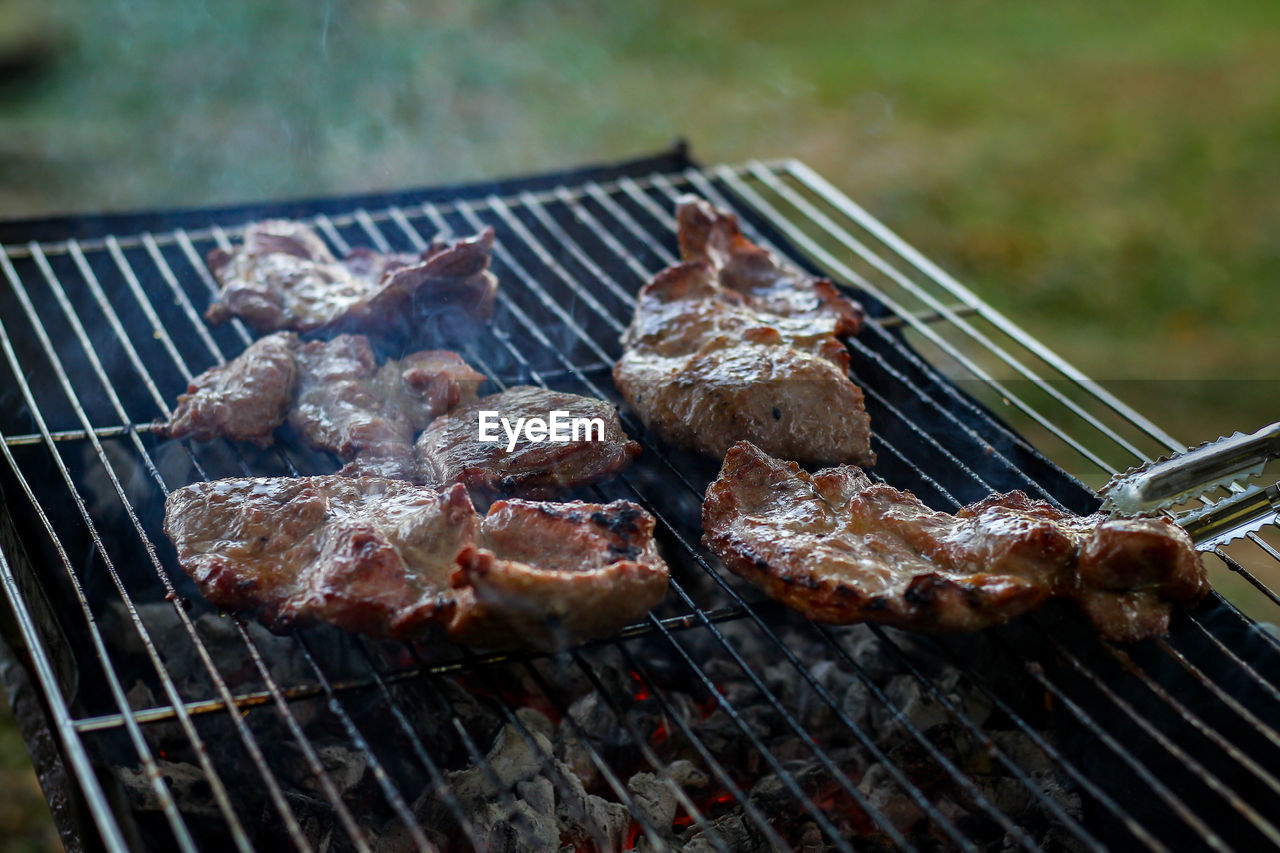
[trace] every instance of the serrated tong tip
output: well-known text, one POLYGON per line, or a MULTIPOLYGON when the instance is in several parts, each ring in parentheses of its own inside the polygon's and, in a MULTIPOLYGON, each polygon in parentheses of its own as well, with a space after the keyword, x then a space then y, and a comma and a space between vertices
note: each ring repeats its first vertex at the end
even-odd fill
POLYGON ((1280 423, 1274 423, 1252 434, 1235 433, 1178 454, 1163 458, 1115 476, 1099 493, 1105 497, 1101 508, 1115 515, 1147 515, 1171 508, 1192 498, 1204 495, 1215 489, 1260 476, 1269 460, 1280 458, 1280 423))

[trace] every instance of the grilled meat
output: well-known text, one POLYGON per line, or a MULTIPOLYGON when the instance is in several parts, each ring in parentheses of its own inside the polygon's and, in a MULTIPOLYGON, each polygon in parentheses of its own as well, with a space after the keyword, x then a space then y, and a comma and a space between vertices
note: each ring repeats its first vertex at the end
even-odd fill
POLYGON ((458 558, 462 573, 453 578, 457 605, 447 627, 451 638, 468 644, 493 648, 513 645, 512 639, 541 648, 559 648, 572 641, 611 634, 624 625, 640 619, 664 597, 670 574, 653 541, 654 518, 638 505, 620 500, 605 504, 575 502, 559 503, 510 500, 496 502, 482 521, 476 547, 463 551, 458 558))
POLYGON ((465 401, 473 400, 484 377, 469 367, 454 351, 424 350, 378 365, 368 339, 360 335, 340 335, 329 341, 300 343, 293 332, 279 332, 260 339, 226 365, 215 367, 195 378, 162 431, 175 438, 188 436, 205 441, 220 437, 270 444, 273 430, 286 420, 308 445, 352 460, 346 472, 418 480, 413 448, 414 435, 437 416, 465 401))
POLYGON ((812 278, 749 242, 740 232, 736 217, 690 197, 676 207, 682 263, 662 271, 641 290, 633 322, 622 338, 624 352, 613 373, 616 386, 648 427, 673 444, 721 457, 734 441, 749 440, 775 454, 809 463, 874 462, 862 392, 848 377, 849 355, 840 339, 857 333, 864 316, 859 305, 841 294, 829 281, 812 278))
POLYGON ((485 377, 468 367, 458 354, 448 351, 420 351, 378 366, 368 340, 365 336, 341 335, 328 342, 309 342, 296 347, 299 377, 296 397, 289 419, 291 426, 313 447, 332 451, 352 462, 343 473, 375 475, 417 480, 413 449, 414 436, 437 416, 462 402, 473 399, 485 377))
POLYGON ((179 562, 211 604, 223 609, 250 612, 274 630, 325 622, 355 632, 401 640, 420 636, 436 623, 461 642, 495 648, 522 646, 553 648, 609 632, 642 616, 664 596, 669 572, 652 541, 653 519, 642 508, 620 500, 610 504, 499 502, 483 517, 477 514, 461 484, 442 492, 385 478, 328 476, 299 478, 244 478, 197 483, 172 492, 166 502, 164 530, 176 548, 179 562))
POLYGON ((421 475, 426 483, 439 487, 461 482, 476 495, 506 494, 544 497, 555 492, 606 478, 625 468, 640 452, 640 446, 625 435, 613 407, 601 400, 534 387, 518 386, 459 407, 432 422, 419 437, 415 446, 421 475), (508 436, 500 426, 493 430, 496 441, 479 440, 480 413, 496 412, 495 422, 505 419, 515 430, 523 419, 540 418, 548 422, 552 412, 560 412, 564 425, 558 430, 570 438, 569 442, 531 441, 522 432, 511 450, 508 436), (597 421, 598 428, 575 430, 569 424, 576 420, 597 421))
POLYGON ((191 380, 186 393, 179 396, 177 405, 163 431, 172 438, 190 437, 203 442, 220 437, 248 441, 264 446, 271 442, 273 430, 285 421, 291 403, 297 371, 294 356, 296 337, 293 333, 278 333, 260 339, 248 347, 244 353, 226 364, 213 367, 191 380))
POLYGON ((1208 591, 1205 570, 1187 534, 1164 519, 1110 519, 1101 514, 1081 518, 1016 492, 992 496, 950 514, 931 510, 910 493, 872 482, 857 467, 841 466, 809 474, 794 463, 777 460, 744 441, 729 449, 719 478, 708 488, 703 507, 704 543, 730 568, 778 599, 819 621, 840 623, 874 621, 925 632, 969 631, 1003 623, 1057 596, 1076 600, 1103 636, 1130 642, 1166 633, 1174 605, 1195 603, 1208 591))
POLYGON ((494 238, 491 228, 472 238, 434 245, 422 254, 383 254, 358 247, 338 261, 314 231, 298 222, 270 220, 248 226, 242 244, 230 252, 218 248, 209 253, 208 264, 222 289, 205 314, 215 324, 236 315, 259 333, 277 330, 341 330, 391 336, 411 332, 412 320, 419 310, 457 309, 480 319, 491 315, 498 282, 489 270, 494 238))

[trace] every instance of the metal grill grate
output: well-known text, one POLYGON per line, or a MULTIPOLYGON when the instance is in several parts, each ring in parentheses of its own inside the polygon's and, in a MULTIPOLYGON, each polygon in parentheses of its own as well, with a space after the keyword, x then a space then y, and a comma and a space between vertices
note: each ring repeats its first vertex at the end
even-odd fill
MULTIPOLYGON (((384 815, 407 848, 493 844, 461 799, 461 768, 484 774, 516 833, 535 831, 490 755, 496 725, 521 741, 561 795, 575 787, 529 707, 578 735, 595 790, 630 813, 625 845, 664 849, 674 836, 646 809, 628 775, 652 771, 676 801, 676 824, 697 828, 715 850, 737 848, 721 818, 732 810, 765 846, 796 847, 795 815, 832 849, 856 850, 873 836, 899 847, 1039 847, 1044 841, 932 727, 925 729, 852 644, 872 642, 876 664, 909 678, 937 709, 945 729, 978 744, 1022 800, 1038 802, 1062 849, 1280 846, 1277 709, 1277 641, 1216 596, 1179 621, 1170 638, 1123 649, 1100 640, 1071 613, 1056 607, 976 637, 925 640, 878 628, 850 630, 808 624, 725 574, 698 546, 698 502, 716 465, 669 452, 624 410, 624 425, 646 448, 640 464, 595 495, 639 500, 654 513, 675 576, 666 602, 647 621, 562 656, 480 655, 436 644, 384 645, 318 628, 277 640, 231 618, 215 636, 159 528, 164 494, 196 478, 334 471, 336 461, 291 445, 266 451, 158 440, 148 429, 195 373, 236 355, 252 338, 239 322, 210 329, 198 314, 216 287, 201 259, 212 246, 230 247, 238 228, 210 224, 0 246, 0 365, 5 499, 0 575, 82 801, 107 847, 252 848, 281 838, 299 848, 375 849, 369 814, 384 815), (708 778, 713 797, 691 795, 671 778, 670 757, 629 711, 642 698, 708 778), (899 721, 908 747, 890 748, 830 686, 818 663, 845 671, 880 718, 899 721), (708 741, 682 704, 686 695, 724 717, 734 754, 708 741), (584 722, 574 706, 588 689, 609 709, 625 748, 584 722), (343 789, 331 744, 342 743, 368 763, 358 798, 343 789), (980 717, 938 672, 954 670, 990 710, 980 717), (839 741, 883 769, 879 787, 833 747, 839 741), (453 828, 447 840, 421 813, 427 794, 453 828), (1080 797, 1078 810, 1046 792, 1046 776, 1080 797), (174 742, 200 784, 174 777, 174 742), (828 728, 816 733, 804 708, 824 708, 828 728), (921 821, 905 829, 897 802, 918 810, 921 821), (993 726, 1019 735, 1023 750, 992 736, 993 726), (743 765, 777 786, 768 800, 743 765), (767 710, 773 729, 762 732, 755 708, 767 710), (774 747, 782 735, 798 746, 786 755, 774 747)), ((495 269, 502 283, 495 321, 462 351, 498 388, 526 380, 619 401, 608 376, 639 285, 674 258, 673 198, 691 191, 739 212, 751 238, 854 288, 875 318, 851 345, 854 378, 866 391, 881 476, 948 510, 995 490, 1018 488, 1082 513, 1097 505, 1085 482, 1180 445, 1006 320, 802 164, 791 161, 632 175, 626 170, 487 192, 464 188, 439 201, 312 207, 313 222, 334 248, 421 249, 433 235, 498 229, 495 269)), ((1280 558, 1263 533, 1210 557, 1277 599, 1244 565, 1280 558)))

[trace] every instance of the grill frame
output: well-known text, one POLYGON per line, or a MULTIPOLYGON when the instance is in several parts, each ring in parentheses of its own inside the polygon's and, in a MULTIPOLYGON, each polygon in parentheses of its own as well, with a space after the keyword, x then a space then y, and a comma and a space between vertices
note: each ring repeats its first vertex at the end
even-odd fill
MULTIPOLYGON (((477 229, 482 221, 495 221, 514 237, 500 242, 496 256, 536 297, 536 303, 587 342, 595 339, 578 325, 582 322, 556 302, 550 281, 579 290, 583 269, 603 282, 599 296, 590 290, 582 293, 588 310, 609 317, 612 312, 600 301, 610 294, 621 301, 632 288, 594 259, 604 253, 642 282, 653 271, 621 242, 643 246, 648 258, 670 261, 670 201, 684 187, 741 213, 749 235, 807 266, 815 266, 870 295, 879 309, 890 312, 879 322, 877 335, 901 326, 966 370, 979 383, 1081 460, 1107 475, 1116 467, 1115 452, 1130 457, 1124 465, 1147 459, 1156 450, 1177 450, 1182 446, 1057 356, 920 255, 823 179, 796 160, 698 169, 681 150, 666 157, 489 187, 229 210, 109 218, 95 225, 79 221, 0 225, 0 270, 26 321, 19 324, 31 337, 12 337, 8 317, 0 325, 1 364, 17 379, 34 356, 42 353, 82 428, 52 431, 42 418, 29 433, 4 434, 3 454, 37 516, 49 521, 16 456, 42 447, 63 478, 91 530, 94 545, 109 570, 122 602, 133 599, 111 560, 112 549, 95 528, 83 487, 58 448, 88 443, 106 471, 129 521, 144 542, 159 582, 177 597, 169 576, 176 569, 148 545, 155 532, 137 513, 103 441, 127 440, 160 485, 164 480, 152 455, 155 449, 130 417, 110 372, 98 358, 80 308, 70 297, 54 264, 69 261, 120 343, 126 360, 144 380, 145 392, 165 415, 170 401, 151 377, 154 365, 139 349, 145 343, 127 332, 119 310, 108 295, 101 266, 113 267, 165 354, 188 377, 208 365, 188 365, 161 314, 179 313, 216 358, 230 357, 198 317, 195 305, 164 251, 180 252, 207 291, 214 287, 195 244, 209 239, 226 248, 236 230, 216 223, 243 222, 269 215, 313 217, 321 233, 340 250, 348 241, 342 229, 357 229, 375 248, 389 248, 384 229, 395 226, 412 245, 423 245, 432 232, 457 230, 453 223, 477 229), (119 423, 95 426, 73 378, 61 364, 68 345, 55 344, 41 315, 58 309, 88 358, 87 369, 102 384, 119 423), (146 292, 128 252, 146 252, 177 308, 158 308, 157 295, 146 292), (604 247, 592 253, 548 211, 555 204, 578 208, 578 220, 604 247), (1086 440, 1028 401, 1031 391, 1098 434, 1086 440), (990 365, 1004 365, 1030 392, 1013 393, 1011 382, 998 376, 990 365), (607 211, 629 236, 615 236, 592 210, 607 211), (841 218, 879 242, 878 252, 839 223, 841 218), (39 303, 29 297, 35 287, 47 288, 55 304, 39 303), (857 262, 880 274, 899 294, 857 268, 857 262), (37 280, 19 273, 17 262, 36 266, 37 280), (560 238, 554 252, 535 230, 560 238), (212 222, 207 231, 173 222, 212 222), (1113 445, 1107 452, 1094 449, 1097 436, 1113 445), (24 243, 15 243, 14 233, 37 237, 24 243), (1124 425, 1119 429, 1103 419, 1118 417, 1124 425), (88 236, 84 231, 100 227, 104 236, 88 236), (1064 382, 1074 390, 1062 391, 1054 382, 1064 382)), ((359 848, 360 828, 337 794, 291 708, 312 698, 326 700, 354 745, 366 738, 344 701, 361 691, 376 691, 388 703, 435 786, 444 785, 444 776, 393 698, 390 687, 406 682, 425 684, 441 713, 458 719, 437 681, 452 674, 510 663, 528 673, 555 705, 554 692, 532 665, 533 655, 467 655, 441 663, 417 658, 412 666, 384 672, 369 654, 369 674, 363 682, 339 681, 326 674, 326 664, 313 654, 306 631, 294 635, 315 683, 300 690, 277 682, 244 625, 234 622, 268 689, 250 694, 232 694, 202 644, 192 622, 181 605, 174 611, 199 650, 218 694, 212 699, 190 701, 167 675, 167 669, 137 612, 130 614, 146 655, 159 673, 169 704, 133 711, 93 617, 94 608, 52 522, 47 531, 74 587, 117 709, 115 714, 73 715, 57 660, 67 651, 42 621, 32 590, 22 588, 40 567, 19 567, 22 558, 12 547, 0 549, 0 575, 65 758, 81 787, 84 800, 108 849, 124 849, 128 845, 115 811, 94 771, 83 737, 108 731, 124 730, 145 769, 156 769, 144 726, 174 721, 188 734, 234 840, 248 850, 249 837, 221 785, 195 724, 204 714, 226 713, 261 777, 289 835, 299 846, 306 846, 292 810, 239 711, 260 706, 275 708, 332 803, 339 823, 359 848)), ((745 620, 770 639, 785 658, 790 652, 772 627, 777 622, 768 607, 748 600, 658 512, 669 536, 694 555, 699 567, 732 600, 731 606, 708 612, 678 582, 672 586, 685 612, 629 627, 617 638, 568 656, 589 680, 597 676, 586 656, 590 648, 612 643, 645 675, 645 665, 629 651, 628 640, 645 637, 683 651, 679 638, 683 630, 707 631, 783 714, 789 725, 804 733, 718 628, 721 623, 745 620)), ((1156 724, 1149 723, 1112 679, 1097 672, 1101 664, 1081 658, 1040 625, 1038 617, 1028 621, 1055 648, 1077 678, 1099 691, 1116 713, 1135 725, 1180 760, 1186 771, 1240 805, 1239 815, 1280 844, 1274 826, 1211 769, 1156 724)), ((1035 682, 1149 786, 1206 846, 1220 846, 1216 829, 1098 720, 1059 674, 1036 669, 1037 660, 1005 642, 1012 659, 1021 659, 1035 682)), ((1231 759, 1280 794, 1273 776, 1152 677, 1135 655, 1101 642, 1099 648, 1158 701, 1190 722, 1231 759)), ((1059 767, 1138 839, 1159 849, 1160 841, 1118 801, 1030 726, 1020 724, 1041 746, 1060 755, 1059 767)), ((1280 737, 1234 693, 1208 677, 1188 654, 1164 639, 1153 645, 1275 746, 1280 737)), ((982 809, 1024 847, 1032 840, 985 799, 971 781, 917 730, 911 733, 982 809)), ((1276 702, 1280 697, 1262 669, 1239 655, 1194 613, 1186 621, 1218 648, 1240 673, 1276 702)), ((785 768, 737 719, 744 736, 828 835, 834 829, 785 768)), ((900 772, 893 778, 950 841, 962 849, 975 849, 970 841, 900 772)), ((197 848, 171 793, 157 772, 154 789, 179 848, 197 848)), ((374 777, 392 810, 413 834, 414 822, 404 793, 398 790, 372 750, 374 777)), ((945 706, 946 696, 886 631, 872 630, 889 651, 945 706)), ((767 837, 771 830, 767 816, 750 813, 750 798, 722 767, 715 775, 767 837)), ((548 350, 556 349, 531 314, 513 303, 507 305, 522 331, 548 350)), ((615 794, 634 814, 638 814, 626 786, 593 747, 592 758, 615 794)), ((865 806, 856 784, 818 748, 815 757, 850 798, 865 806)), ((591 367, 564 360, 562 370, 607 397, 608 379, 594 379, 591 367)), ((843 712, 803 663, 792 654, 789 660, 817 697, 838 714, 843 712)), ((1101 846, 1094 834, 1059 809, 1056 816, 1087 847, 1101 846)), ((499 703, 506 721, 534 748, 537 741, 505 699, 499 703)), ((1216 558, 1280 602, 1280 599, 1227 552, 1216 558)), ((456 725, 465 752, 483 769, 483 745, 471 739, 464 726, 456 725)), ((874 808, 871 818, 890 839, 909 848, 909 842, 874 808)), ((1237 619, 1247 629, 1247 619, 1221 600, 1212 602, 1212 615, 1237 619)), ((682 657, 714 697, 720 692, 685 651, 682 657)), ((39 394, 23 377, 18 392, 40 412, 39 394)), ((968 470, 950 449, 934 440, 933 450, 950 464, 968 470)), ((473 350, 462 353, 493 378, 500 372, 473 350)), ((1247 542, 1270 559, 1280 556, 1261 535, 1247 542)), ((1011 450, 1036 457, 1033 447, 1010 431, 1011 450)), ((835 655, 842 655, 840 644, 827 628, 817 628, 835 655)), ((680 803, 704 827, 707 817, 687 800, 680 803)), ((509 361, 519 363, 523 353, 504 338, 509 361)), ((861 672, 876 702, 893 705, 861 672)), ((1076 505, 1092 499, 1083 487, 1069 497, 1076 505)), ((528 368, 535 381, 553 378, 545 368, 528 368)), ((877 436, 881 452, 900 455, 883 436, 877 436)), ((660 843, 656 829, 640 820, 640 830, 660 843)), ((243 344, 252 338, 237 321, 233 329, 243 344)), ((1004 701, 990 684, 981 690, 998 704, 1004 701)), ((610 355, 596 343, 595 360, 607 362, 610 355)), ((960 724, 974 725, 953 707, 947 708, 960 724)), ((1017 762, 996 751, 1000 761, 1016 772, 1017 762)), ((661 762, 650 751, 644 758, 659 772, 661 762)), ((976 409, 1002 430, 1003 423, 978 406, 976 409)), ((1270 636, 1258 635, 1271 652, 1278 646, 1270 636)), ((847 839, 831 838, 837 849, 850 849, 847 839)), ((958 428, 966 428, 956 411, 948 412, 958 428)), ((857 662, 843 653, 843 662, 857 671, 857 662)), ((857 733, 859 727, 846 717, 841 722, 857 733)), ((420 830, 413 840, 429 846, 420 830)), ((921 474, 914 460, 901 459, 921 474)), ((953 397, 959 410, 966 397, 953 397)), ((646 451, 657 450, 646 436, 646 451)), ((1030 779, 1018 777, 1034 793, 1030 779)), ((733 708, 722 694, 721 707, 733 708)))

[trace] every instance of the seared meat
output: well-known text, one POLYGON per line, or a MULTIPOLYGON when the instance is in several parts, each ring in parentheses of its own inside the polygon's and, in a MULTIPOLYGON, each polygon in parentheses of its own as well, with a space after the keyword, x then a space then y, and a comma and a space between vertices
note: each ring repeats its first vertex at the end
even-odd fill
POLYGON ((672 444, 722 457, 733 442, 747 439, 776 454, 809 463, 874 462, 862 392, 848 377, 849 354, 839 339, 857 333, 863 318, 861 307, 843 295, 828 281, 812 278, 749 242, 740 232, 736 217, 695 199, 686 197, 678 204, 679 242, 684 262, 661 272, 640 291, 636 314, 622 340, 624 352, 614 371, 615 384, 646 425, 672 444))
POLYGON ((262 446, 270 443, 274 429, 284 422, 292 400, 297 371, 293 351, 297 337, 292 333, 277 333, 256 341, 241 355, 224 365, 216 366, 193 378, 185 394, 179 396, 177 405, 163 431, 173 438, 190 437, 203 442, 220 437, 254 442, 262 446))
POLYGON ((604 505, 580 502, 555 503, 511 500, 495 502, 482 522, 477 547, 466 550, 457 559, 463 570, 454 579, 457 607, 448 625, 449 636, 461 642, 495 649, 519 644, 558 649, 575 640, 609 635, 628 623, 639 620, 664 598, 670 574, 653 541, 654 518, 639 506, 621 499, 604 505))
POLYGON ((1081 518, 1016 492, 992 496, 950 514, 931 510, 910 493, 870 481, 857 467, 843 466, 808 474, 794 463, 777 460, 745 441, 730 448, 718 479, 708 488, 703 507, 704 543, 730 568, 778 599, 820 622, 876 621, 923 632, 971 631, 1005 622, 1055 596, 1076 599, 1103 636, 1130 642, 1166 633, 1174 605, 1195 603, 1209 590, 1204 568, 1186 532, 1165 519, 1110 519, 1100 513, 1081 518))
POLYGON ((456 353, 445 351, 420 351, 378 366, 366 337, 342 334, 328 342, 308 342, 296 348, 299 375, 296 400, 289 416, 290 424, 310 446, 331 451, 352 461, 345 473, 378 475, 404 479, 417 479, 413 449, 414 435, 434 418, 463 401, 474 399, 476 390, 485 378, 465 364, 456 353))
POLYGON ((625 435, 613 407, 601 400, 534 387, 518 386, 460 407, 433 421, 417 440, 416 449, 422 480, 438 487, 460 482, 480 496, 499 492, 528 496, 545 496, 564 489, 604 479, 625 468, 640 452, 640 446, 625 435), (530 441, 522 431, 511 451, 509 437, 501 426, 495 426, 496 441, 479 440, 480 412, 497 412, 491 422, 497 425, 505 418, 514 431, 522 419, 539 418, 549 422, 552 412, 559 412, 564 424, 558 431, 572 439, 566 442, 530 441), (581 429, 575 437, 571 424, 575 418, 598 422, 598 429, 581 429))
POLYGON ((652 541, 653 519, 639 507, 621 500, 610 504, 498 502, 484 518, 477 514, 461 484, 442 492, 385 478, 328 476, 300 478, 246 478, 197 483, 175 491, 167 498, 164 529, 176 548, 180 564, 211 603, 220 608, 250 612, 275 631, 321 622, 373 636, 406 639, 422 635, 433 622, 444 625, 450 636, 462 642, 497 648, 524 646, 554 648, 611 631, 642 616, 664 596, 669 572, 652 541))
POLYGON ((350 631, 379 635, 410 634, 433 618, 435 608, 449 606, 449 580, 457 554, 473 542, 479 521, 463 490, 439 493, 394 480, 329 476, 300 478, 246 478, 197 483, 172 492, 167 499, 164 530, 177 549, 179 561, 207 599, 221 609, 250 611, 274 631, 324 620, 350 631))
POLYGON ((218 248, 209 253, 208 265, 223 288, 205 316, 216 323, 237 315, 258 332, 287 329, 305 332, 324 329, 355 331, 392 336, 408 332, 417 310, 455 308, 478 318, 487 318, 492 312, 498 282, 489 269, 494 239, 492 228, 472 238, 434 246, 419 255, 378 253, 368 249, 354 249, 340 262, 309 227, 292 221, 274 220, 253 224, 246 229, 243 243, 230 253, 218 248))
POLYGON ((330 341, 300 343, 293 332, 280 332, 258 340, 228 364, 210 369, 193 380, 163 431, 174 438, 189 436, 205 441, 220 437, 269 444, 274 429, 286 419, 308 445, 335 453, 351 461, 348 472, 370 474, 418 480, 413 450, 414 435, 436 417, 463 402, 473 400, 484 377, 469 367, 456 352, 438 350, 419 351, 378 365, 367 337, 341 334, 330 341))

